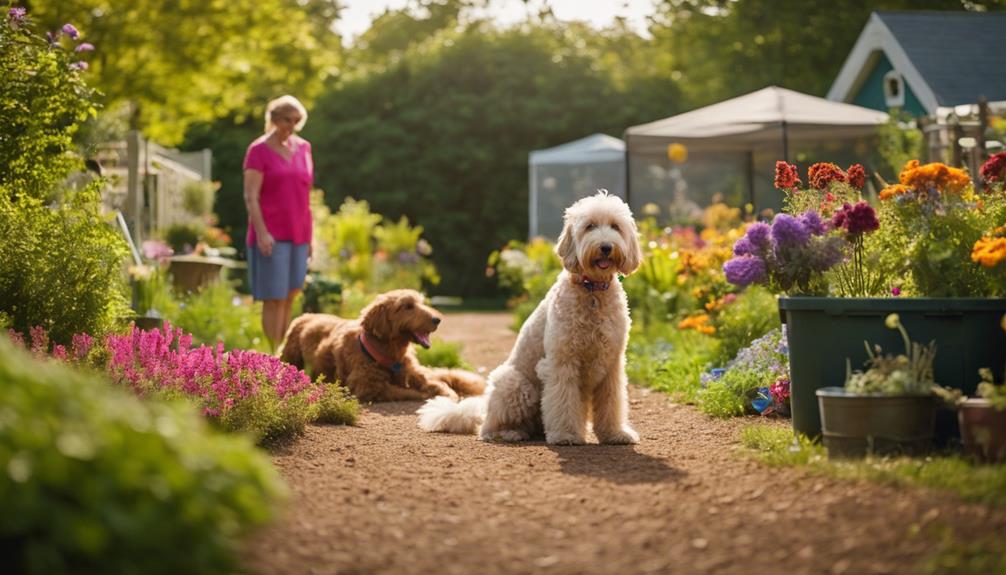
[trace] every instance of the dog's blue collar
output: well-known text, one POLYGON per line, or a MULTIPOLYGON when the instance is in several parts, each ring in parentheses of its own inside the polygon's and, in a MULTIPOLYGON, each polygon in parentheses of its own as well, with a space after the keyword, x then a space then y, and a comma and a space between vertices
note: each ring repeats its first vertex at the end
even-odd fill
POLYGON ((389 359, 385 357, 367 341, 365 334, 361 331, 358 340, 362 352, 370 359, 376 363, 389 370, 394 374, 398 373, 403 369, 403 364, 399 362, 393 362, 389 359))
POLYGON ((610 288, 610 281, 594 281, 585 276, 580 275, 578 279, 574 279, 574 283, 581 286, 590 293, 597 291, 604 291, 610 288))

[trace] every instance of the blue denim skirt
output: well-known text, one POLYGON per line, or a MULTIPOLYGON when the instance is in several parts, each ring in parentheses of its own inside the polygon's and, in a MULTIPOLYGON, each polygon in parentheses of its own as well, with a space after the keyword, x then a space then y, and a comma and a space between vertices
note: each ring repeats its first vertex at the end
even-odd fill
POLYGON ((283 300, 288 298, 290 292, 303 289, 307 268, 308 244, 293 244, 292 242, 276 241, 273 247, 272 255, 267 257, 262 254, 256 245, 249 246, 249 268, 251 292, 255 300, 283 300))

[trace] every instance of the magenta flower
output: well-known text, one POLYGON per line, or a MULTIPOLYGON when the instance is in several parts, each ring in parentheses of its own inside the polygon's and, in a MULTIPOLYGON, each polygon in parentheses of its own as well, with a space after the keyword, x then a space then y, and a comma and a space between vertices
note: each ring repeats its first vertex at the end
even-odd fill
POLYGON ((23 22, 26 16, 26 9, 22 7, 11 7, 8 12, 8 19, 15 23, 19 23, 23 22))
POLYGON ((900 287, 896 286, 892 287, 891 292, 892 296, 899 296, 901 295, 901 291, 900 287))
POLYGON ((861 234, 874 231, 879 229, 879 222, 876 216, 875 210, 866 201, 861 201, 854 205, 847 203, 833 215, 832 224, 835 228, 842 228, 849 236, 861 234))
POLYGON ((82 71, 86 71, 89 66, 87 62, 83 61, 78 61, 70 64, 70 68, 74 70, 82 71))
POLYGON ((79 32, 76 27, 69 23, 65 23, 61 29, 62 33, 66 35, 72 39, 77 39, 79 36, 79 32))
POLYGON ((94 47, 91 43, 83 42, 75 47, 74 52, 89 52, 94 50, 94 47))

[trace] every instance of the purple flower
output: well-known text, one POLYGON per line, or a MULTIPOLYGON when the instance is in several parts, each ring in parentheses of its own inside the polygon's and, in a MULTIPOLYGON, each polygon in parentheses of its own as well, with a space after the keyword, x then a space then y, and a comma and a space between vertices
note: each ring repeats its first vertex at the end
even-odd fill
POLYGON ((778 214, 774 220, 771 229, 772 238, 777 249, 783 249, 799 247, 805 245, 809 240, 811 233, 809 229, 798 219, 788 214, 778 214))
POLYGON ((72 39, 77 39, 79 36, 79 32, 76 27, 69 23, 65 23, 61 29, 62 33, 66 35, 72 39))
POLYGON ((22 7, 11 7, 8 12, 8 18, 13 22, 18 23, 22 22, 25 18, 26 14, 26 9, 22 7))
POLYGON ((729 282, 739 286, 745 286, 764 281, 766 277, 766 268, 765 261, 760 258, 749 255, 745 255, 731 259, 725 263, 723 269, 726 277, 729 282))
POLYGON ((75 47, 75 52, 89 52, 94 50, 94 46, 90 43, 84 42, 75 47))
POLYGON ((901 291, 900 287, 896 286, 892 287, 891 292, 892 296, 900 296, 901 292, 901 291))
POLYGON ((735 242, 733 249, 733 256, 756 255, 758 251, 751 243, 750 239, 746 235, 735 242))
POLYGON ((804 227, 813 235, 822 235, 827 231, 827 227, 816 211, 809 210, 798 216, 797 218, 804 227))
POLYGON ((767 250, 770 245, 770 229, 769 225, 761 222, 756 222, 747 228, 746 236, 753 247, 758 250, 767 250))
POLYGON ((78 61, 70 64, 70 68, 74 70, 84 71, 88 69, 88 63, 83 61, 78 61))

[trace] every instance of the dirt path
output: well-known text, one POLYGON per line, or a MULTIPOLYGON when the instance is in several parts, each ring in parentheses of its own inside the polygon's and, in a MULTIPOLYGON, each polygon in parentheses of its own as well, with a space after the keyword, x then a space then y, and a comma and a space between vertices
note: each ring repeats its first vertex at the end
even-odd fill
MULTIPOLYGON (((551 447, 539 442, 514 445, 484 444, 471 437, 422 433, 416 426, 417 403, 382 404, 366 408, 358 427, 311 427, 305 437, 273 458, 294 493, 286 517, 248 544, 248 567, 256 573, 387 573, 400 574, 583 573, 823 573, 828 574, 919 573, 919 561, 932 551, 937 532, 947 526, 966 544, 979 536, 1006 532, 1006 512, 959 502, 943 494, 829 480, 792 469, 769 469, 737 453, 737 433, 747 420, 711 420, 691 408, 670 403, 662 394, 632 389, 631 420, 643 438, 638 446, 551 447)), ((511 317, 501 314, 448 314, 440 334, 444 339, 466 342, 464 354, 472 364, 492 367, 506 356, 514 337, 507 329, 511 317)))

